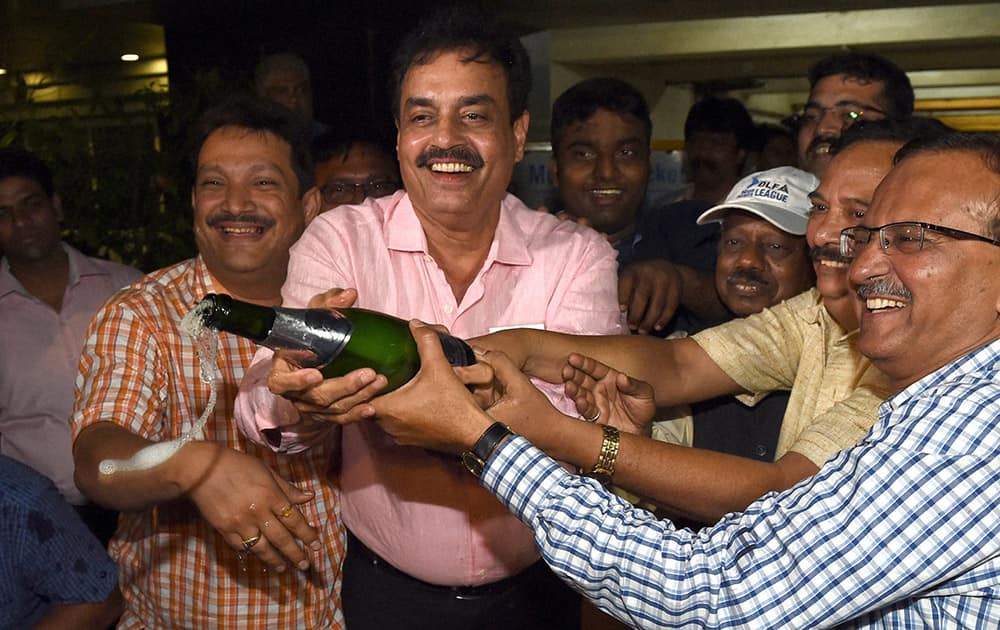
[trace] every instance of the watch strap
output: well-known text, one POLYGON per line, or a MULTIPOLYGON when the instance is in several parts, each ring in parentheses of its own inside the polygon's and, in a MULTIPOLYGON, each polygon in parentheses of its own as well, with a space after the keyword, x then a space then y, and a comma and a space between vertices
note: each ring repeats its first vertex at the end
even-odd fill
POLYGON ((470 472, 478 477, 481 476, 486 463, 498 444, 508 436, 513 435, 513 431, 502 422, 493 422, 483 433, 470 450, 463 452, 462 457, 463 463, 470 472))

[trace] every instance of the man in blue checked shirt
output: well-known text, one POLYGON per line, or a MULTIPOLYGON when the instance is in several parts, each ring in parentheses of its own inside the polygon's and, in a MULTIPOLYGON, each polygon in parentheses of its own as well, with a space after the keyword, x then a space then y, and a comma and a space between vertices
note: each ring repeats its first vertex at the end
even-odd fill
MULTIPOLYGON (((878 420, 860 444, 835 456, 814 476, 781 493, 771 493, 699 533, 679 529, 623 501, 592 480, 571 473, 491 417, 542 410, 532 389, 502 354, 484 354, 504 394, 484 413, 461 381, 482 383, 491 374, 485 363, 453 371, 443 359, 431 329, 413 325, 424 366, 412 384, 372 401, 383 427, 401 442, 458 454, 496 496, 534 530, 541 553, 556 572, 608 612, 635 627, 870 628, 1000 628, 1000 304, 1000 136, 954 133, 906 146, 879 188, 861 226, 844 230, 843 253, 854 257, 850 270, 861 326, 857 346, 891 381, 893 393, 880 408, 878 420)), ((596 404, 611 425, 652 411, 650 386, 613 372, 596 381, 578 370, 567 370, 585 406, 596 404)), ((568 419, 562 424, 566 441, 588 445, 596 463, 592 475, 610 481, 617 464, 642 455, 647 439, 568 419)), ((601 374, 591 359, 587 369, 601 374)))

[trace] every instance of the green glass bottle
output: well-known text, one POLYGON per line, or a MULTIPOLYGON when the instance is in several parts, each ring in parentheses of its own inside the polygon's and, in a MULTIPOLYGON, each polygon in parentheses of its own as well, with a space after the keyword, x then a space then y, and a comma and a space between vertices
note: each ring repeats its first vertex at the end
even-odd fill
MULTIPOLYGON (((378 312, 360 308, 324 309, 300 309, 262 306, 237 300, 225 294, 209 294, 195 308, 206 327, 246 337, 261 345, 281 351, 282 356, 301 367, 317 367, 326 378, 338 377, 360 368, 369 367, 388 378, 388 385, 382 393, 392 391, 409 381, 421 367, 416 344, 405 320, 378 312)), ((455 366, 473 365, 476 360, 472 350, 462 339, 438 332, 446 358, 455 366)))

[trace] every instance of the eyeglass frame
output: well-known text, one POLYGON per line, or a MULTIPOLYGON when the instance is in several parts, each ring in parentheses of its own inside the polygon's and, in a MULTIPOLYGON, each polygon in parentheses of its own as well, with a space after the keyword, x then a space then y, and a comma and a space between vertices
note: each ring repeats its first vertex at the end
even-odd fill
POLYGON ((336 194, 345 198, 353 198, 355 192, 360 188, 365 192, 365 197, 372 197, 370 189, 377 185, 388 184, 394 187, 391 193, 399 189, 400 183, 398 180, 391 178, 384 178, 382 179, 374 179, 363 182, 334 181, 327 184, 320 188, 320 193, 324 201, 329 203, 335 201, 327 196, 335 192, 330 190, 334 186, 342 186, 346 189, 336 194))
POLYGON ((870 106, 851 101, 844 102, 842 101, 830 106, 821 106, 817 104, 806 104, 800 111, 795 114, 795 120, 798 125, 813 124, 818 124, 822 119, 826 112, 847 109, 845 113, 838 112, 841 122, 845 124, 857 122, 863 120, 866 112, 870 112, 875 113, 887 118, 889 117, 889 113, 874 106, 870 106), (807 113, 810 109, 817 110, 819 115, 815 120, 811 121, 806 118, 807 113))
POLYGON ((857 255, 848 252, 848 241, 853 240, 856 249, 858 241, 855 235, 855 231, 862 230, 868 233, 868 239, 863 244, 868 245, 872 240, 872 235, 878 234, 878 241, 880 249, 889 255, 891 246, 897 252, 906 255, 922 251, 925 240, 925 232, 929 230, 959 240, 972 240, 984 242, 1000 247, 1000 240, 994 239, 978 234, 935 224, 917 221, 901 221, 887 224, 878 227, 854 226, 842 230, 840 234, 840 255, 846 258, 852 258, 857 255), (921 228, 919 244, 916 250, 911 252, 904 252, 896 245, 890 243, 886 237, 886 229, 902 225, 915 226, 921 228))

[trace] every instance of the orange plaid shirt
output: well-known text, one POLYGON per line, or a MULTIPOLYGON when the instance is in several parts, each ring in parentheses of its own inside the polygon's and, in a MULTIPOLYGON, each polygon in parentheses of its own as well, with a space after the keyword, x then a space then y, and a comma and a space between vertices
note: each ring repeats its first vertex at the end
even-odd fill
MULTIPOLYGON (((338 492, 326 479, 332 445, 324 445, 303 455, 285 456, 255 446, 240 434, 230 419, 238 385, 256 347, 245 339, 224 333, 220 334, 217 368, 220 379, 217 405, 205 428, 206 438, 260 458, 279 475, 301 489, 313 492, 315 499, 300 507, 307 521, 317 526, 323 550, 310 552, 310 570, 264 571, 264 565, 251 554, 242 570, 236 553, 186 499, 174 501, 140 513, 123 513, 109 550, 118 565, 120 585, 128 606, 118 628, 344 628, 340 602, 341 564, 345 547, 338 492)), ((91 424, 108 420, 150 440, 161 441, 178 438, 197 421, 209 398, 210 388, 199 379, 198 357, 193 339, 179 328, 181 317, 211 290, 211 279, 200 256, 153 273, 136 285, 116 295, 92 320, 77 379, 73 421, 74 436, 91 424)))

